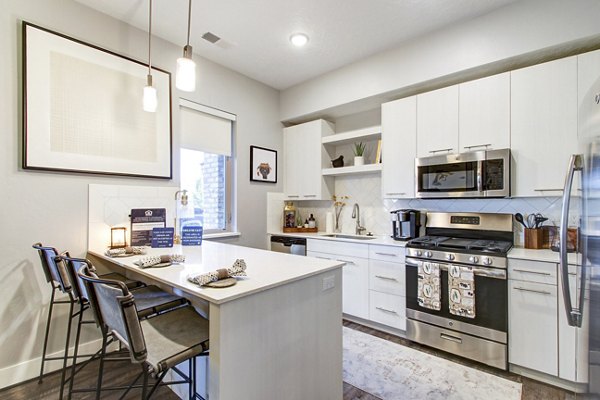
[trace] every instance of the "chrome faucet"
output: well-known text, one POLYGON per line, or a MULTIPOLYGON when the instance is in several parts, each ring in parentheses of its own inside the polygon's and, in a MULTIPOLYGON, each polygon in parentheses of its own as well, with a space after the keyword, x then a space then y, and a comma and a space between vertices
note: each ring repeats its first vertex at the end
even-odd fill
POLYGON ((360 225, 360 210, 359 206, 356 202, 353 207, 352 218, 356 218, 356 223, 355 234, 360 236, 361 232, 362 232, 366 230, 366 228, 360 225))

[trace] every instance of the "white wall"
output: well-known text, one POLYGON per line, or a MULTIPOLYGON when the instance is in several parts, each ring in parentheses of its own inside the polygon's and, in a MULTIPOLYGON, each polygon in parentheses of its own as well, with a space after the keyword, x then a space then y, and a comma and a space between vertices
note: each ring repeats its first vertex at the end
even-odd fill
MULTIPOLYGON (((37 241, 69 251, 74 255, 84 256, 87 244, 87 192, 89 183, 154 186, 179 186, 179 159, 177 151, 173 153, 174 179, 170 181, 24 171, 20 169, 21 135, 21 55, 20 20, 25 20, 140 60, 146 60, 147 34, 100 13, 68 0, 8 0, 3 2, 0 14, 0 95, 0 131, 3 138, 0 148, 0 184, 2 196, 0 202, 0 290, 3 300, 0 304, 0 388, 33 377, 38 369, 50 290, 44 278, 37 253, 30 246, 37 241)), ((277 91, 262 84, 206 60, 197 58, 199 79, 196 93, 184 95, 190 100, 236 114, 236 151, 238 178, 236 184, 238 203, 238 230, 243 234, 232 242, 255 247, 265 247, 266 207, 256 206, 266 201, 266 191, 282 191, 281 176, 277 185, 249 183, 249 145, 255 145, 282 150, 277 91), (254 205, 250 214, 248 204, 254 205)), ((180 47, 161 40, 153 40, 153 60, 156 65, 174 73, 176 59, 181 53, 180 47)), ((57 350, 62 346, 65 321, 65 311, 58 313, 49 351, 57 350)), ((176 150, 179 145, 177 108, 179 94, 173 85, 173 145, 176 150)))
MULTIPOLYGON (((384 101, 402 97, 404 90, 415 90, 413 86, 494 63, 502 64, 502 60, 513 58, 545 48, 600 34, 600 27, 597 17, 600 13, 600 2, 596 0, 522 0, 480 17, 433 33, 390 50, 357 62, 282 91, 281 96, 281 121, 301 120, 309 116, 331 115, 332 109, 344 105, 346 110, 361 109, 360 102, 369 103, 362 110, 370 109, 384 101), (375 98, 381 95, 383 100, 375 98)), ((504 65, 505 71, 512 68, 504 65)))

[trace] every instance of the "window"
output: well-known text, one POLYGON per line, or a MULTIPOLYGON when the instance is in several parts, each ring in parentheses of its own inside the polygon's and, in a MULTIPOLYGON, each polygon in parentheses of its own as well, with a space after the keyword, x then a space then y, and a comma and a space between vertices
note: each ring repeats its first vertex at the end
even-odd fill
POLYGON ((202 223, 205 234, 233 231, 232 222, 232 162, 231 158, 232 140, 232 122, 236 116, 181 99, 180 104, 181 142, 180 157, 180 169, 181 189, 187 190, 189 202, 186 215, 181 215, 181 225, 202 223))

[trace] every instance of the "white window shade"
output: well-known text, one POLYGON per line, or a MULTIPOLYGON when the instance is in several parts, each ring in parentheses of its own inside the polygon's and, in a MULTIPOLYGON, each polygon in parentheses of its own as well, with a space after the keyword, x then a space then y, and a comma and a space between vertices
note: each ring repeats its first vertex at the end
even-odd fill
POLYGON ((209 153, 231 156, 232 140, 232 127, 231 120, 199 111, 193 108, 180 104, 180 129, 181 147, 186 149, 197 150, 209 153))

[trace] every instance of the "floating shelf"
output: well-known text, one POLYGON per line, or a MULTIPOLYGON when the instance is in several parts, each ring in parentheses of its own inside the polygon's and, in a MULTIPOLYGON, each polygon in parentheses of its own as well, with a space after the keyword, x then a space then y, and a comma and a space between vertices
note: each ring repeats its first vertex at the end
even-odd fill
POLYGON ((381 138, 381 126, 374 126, 366 128, 325 136, 322 139, 322 144, 327 145, 341 145, 351 143, 358 141, 371 140, 377 140, 381 138))
POLYGON ((347 175, 364 174, 377 173, 381 172, 382 168, 382 163, 376 164, 368 164, 361 166, 352 166, 336 168, 326 168, 322 170, 322 176, 334 176, 347 175))

